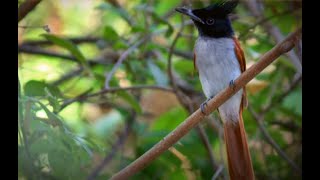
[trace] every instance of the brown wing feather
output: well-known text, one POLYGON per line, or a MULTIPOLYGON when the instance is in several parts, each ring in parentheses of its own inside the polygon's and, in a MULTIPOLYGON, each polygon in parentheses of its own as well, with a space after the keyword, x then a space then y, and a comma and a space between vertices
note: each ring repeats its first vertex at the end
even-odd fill
POLYGON ((224 123, 224 136, 226 144, 227 155, 229 175, 230 175, 230 180, 255 180, 253 168, 251 161, 251 157, 247 141, 246 132, 245 133, 244 123, 242 117, 242 108, 240 108, 239 121, 237 122, 230 121, 226 121, 226 123, 224 123))
POLYGON ((194 66, 194 70, 197 71, 196 60, 196 53, 194 52, 193 60, 194 66))
MULTIPOLYGON (((240 66, 241 72, 242 74, 246 69, 246 63, 244 53, 241 47, 240 43, 236 37, 233 37, 233 38, 235 45, 235 53, 240 66)), ((246 90, 247 89, 243 88, 242 105, 243 107, 247 107, 247 101, 246 90)))

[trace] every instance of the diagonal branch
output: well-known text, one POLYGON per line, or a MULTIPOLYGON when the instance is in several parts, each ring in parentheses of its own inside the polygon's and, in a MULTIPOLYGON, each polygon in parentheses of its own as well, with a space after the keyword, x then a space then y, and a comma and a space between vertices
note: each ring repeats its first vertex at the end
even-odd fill
POLYGON ((127 120, 123 131, 120 135, 116 143, 112 145, 111 152, 105 156, 105 157, 101 163, 93 169, 93 170, 88 177, 87 180, 94 180, 103 169, 105 167, 109 164, 116 154, 118 149, 122 146, 129 135, 130 132, 132 128, 133 121, 135 114, 133 113, 127 120))
MULTIPOLYGON (((248 69, 238 77, 235 81, 235 86, 226 88, 219 93, 212 99, 207 103, 208 113, 213 111, 216 109, 234 94, 238 91, 250 81, 258 74, 269 65, 274 61, 281 55, 289 51, 294 47, 301 36, 301 27, 295 32, 288 36, 285 40, 278 44, 263 56, 261 57, 260 61, 255 64, 248 69)), ((202 113, 200 108, 191 115, 182 123, 175 129, 149 150, 125 168, 111 177, 112 180, 116 180, 127 179, 144 168, 174 144, 185 135, 201 121, 205 117, 202 113)))
POLYGON ((110 82, 112 77, 116 70, 120 67, 123 62, 130 54, 133 51, 138 47, 144 43, 151 38, 151 35, 147 35, 149 36, 145 36, 136 43, 129 48, 121 55, 117 61, 117 62, 113 67, 111 71, 106 75, 105 85, 105 89, 111 88, 109 86, 109 84, 110 82))
POLYGON ((42 1, 40 0, 27 0, 19 6, 18 13, 18 23, 21 20, 31 11, 42 1))
POLYGON ((284 91, 283 94, 282 94, 277 98, 273 101, 270 102, 266 107, 262 109, 262 113, 264 113, 268 112, 271 108, 275 107, 276 104, 280 102, 291 92, 300 84, 298 83, 302 80, 302 76, 301 74, 298 78, 291 83, 287 90, 284 91))
POLYGON ((82 72, 84 68, 82 67, 80 67, 76 69, 71 71, 68 73, 64 75, 59 79, 51 83, 49 83, 53 86, 56 86, 78 75, 82 72))
POLYGON ((297 173, 301 174, 301 169, 295 164, 293 160, 291 160, 288 156, 280 147, 273 139, 268 132, 264 126, 262 122, 263 122, 263 116, 259 116, 249 105, 249 110, 250 112, 253 116, 258 125, 259 128, 266 141, 275 149, 279 156, 280 156, 285 160, 286 160, 291 167, 294 171, 295 172, 299 172, 297 173))
POLYGON ((238 39, 240 39, 244 38, 247 34, 258 26, 269 21, 274 18, 285 15, 293 12, 292 11, 290 8, 289 10, 287 10, 283 12, 276 14, 273 15, 268 17, 262 18, 254 24, 252 25, 244 31, 239 35, 238 39))

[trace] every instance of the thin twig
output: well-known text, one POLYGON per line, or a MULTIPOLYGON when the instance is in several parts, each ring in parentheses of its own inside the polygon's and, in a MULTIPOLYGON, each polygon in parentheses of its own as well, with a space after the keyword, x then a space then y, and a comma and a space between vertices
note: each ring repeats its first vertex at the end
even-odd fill
POLYGON ((51 85, 56 86, 60 84, 65 81, 66 81, 75 76, 76 76, 81 73, 84 69, 83 67, 80 67, 76 69, 72 71, 71 71, 68 73, 64 75, 59 79, 51 83, 51 85))
POLYGON ((262 19, 258 21, 254 24, 248 28, 243 32, 239 35, 238 39, 242 39, 243 38, 251 31, 257 27, 257 26, 262 24, 268 21, 269 21, 274 18, 285 15, 293 12, 292 11, 291 9, 284 11, 280 13, 267 17, 263 18, 262 19))
POLYGON ((196 131, 197 131, 200 138, 209 156, 209 158, 211 165, 213 168, 213 170, 217 170, 217 168, 218 168, 216 163, 214 159, 212 147, 211 149, 211 143, 210 145, 209 139, 206 133, 204 128, 200 124, 196 126, 196 131))
POLYGON ((182 16, 182 20, 181 27, 180 26, 179 30, 172 43, 169 49, 168 58, 168 75, 170 80, 170 84, 171 84, 175 92, 179 91, 178 90, 178 88, 176 82, 175 83, 172 67, 172 57, 174 48, 179 38, 180 37, 184 27, 184 20, 182 16))
POLYGON ((130 133, 133 121, 134 118, 131 117, 135 115, 131 115, 126 122, 125 127, 123 131, 120 135, 117 141, 111 148, 111 152, 107 154, 100 164, 93 169, 93 170, 88 177, 87 180, 93 180, 97 177, 101 170, 109 164, 114 157, 118 149, 123 145, 129 134, 130 133))
POLYGON ((154 85, 136 85, 138 86, 124 87, 112 87, 108 89, 104 89, 98 92, 87 95, 79 96, 75 98, 66 100, 61 106, 61 110, 62 109, 71 104, 74 102, 80 101, 80 102, 85 100, 91 97, 103 95, 107 93, 110 93, 118 91, 134 90, 149 89, 163 90, 164 91, 173 92, 173 90, 169 88, 165 87, 158 86, 154 85))
POLYGON ((113 67, 111 71, 106 75, 105 85, 105 89, 109 89, 109 84, 112 77, 116 70, 120 67, 123 62, 129 55, 129 54, 137 48, 144 43, 149 39, 150 39, 151 35, 146 35, 148 36, 145 36, 136 43, 129 48, 122 54, 121 55, 117 61, 117 62, 113 67))
MULTIPOLYGON (((228 87, 223 90, 207 103, 208 114, 215 110, 229 98, 238 91, 250 81, 258 74, 269 65, 274 61, 281 55, 287 52, 293 48, 301 35, 301 27, 297 31, 291 34, 282 42, 278 44, 263 56, 261 58, 258 62, 249 68, 236 79, 234 88, 228 87)), ((149 150, 137 159, 126 167, 111 177, 112 180, 118 180, 127 179, 144 168, 165 151, 174 144, 185 135, 194 127, 205 117, 199 108, 185 120, 169 134, 160 141, 149 150)))
MULTIPOLYGON (((276 43, 277 43, 281 42, 284 38, 284 37, 279 28, 274 25, 270 22, 264 22, 266 23, 262 24, 265 30, 274 38, 276 43)), ((259 19, 265 19, 264 15, 262 13, 258 7, 258 5, 257 0, 252 0, 248 1, 243 1, 247 8, 251 11, 252 15, 259 19)), ((285 54, 289 57, 289 59, 295 67, 297 71, 301 74, 302 72, 302 66, 297 55, 296 55, 294 51, 289 51, 289 52, 285 54)))
MULTIPOLYGON (((185 51, 184 51, 173 49, 173 52, 172 52, 174 55, 182 57, 186 59, 187 60, 192 60, 193 56, 193 54, 189 52, 185 51)), ((168 51, 170 49, 169 47, 168 51)))
MULTIPOLYGON (((44 45, 52 45, 54 44, 50 41, 44 40, 41 40, 37 41, 27 41, 21 44, 18 48, 18 52, 23 53, 32 54, 36 54, 49 56, 62 58, 73 61, 76 61, 76 58, 72 56, 65 55, 45 50, 37 46, 44 45)), ((78 37, 74 38, 65 38, 76 44, 85 43, 95 43, 98 41, 103 40, 96 37, 78 37)), ((173 52, 174 55, 182 57, 187 60, 189 60, 193 58, 192 53, 184 51, 174 49, 173 52)), ((89 61, 102 62, 102 58, 100 61, 100 59, 98 60, 87 60, 89 61)), ((111 61, 116 61, 116 59, 115 59, 111 61)), ((104 63, 107 64, 109 63, 104 63)))
POLYGON ((31 28, 36 28, 34 29, 40 28, 44 30, 48 33, 50 33, 50 29, 48 25, 43 25, 45 26, 18 26, 18 28, 28 29, 31 28))
POLYGON ((274 120, 270 122, 269 123, 273 125, 277 125, 281 126, 281 128, 285 129, 292 132, 297 132, 300 128, 301 130, 300 126, 299 126, 293 121, 288 122, 284 122, 279 120, 274 120))
POLYGON ((263 113, 263 114, 267 112, 272 108, 276 106, 275 105, 282 101, 285 97, 297 87, 299 83, 302 79, 302 75, 301 75, 291 83, 287 90, 284 91, 279 97, 272 101, 263 109, 262 109, 261 113, 263 113))
POLYGON ((25 0, 25 2, 24 2, 19 6, 18 11, 18 23, 21 20, 31 11, 42 1, 40 0, 25 0))
MULTIPOLYGON (((23 53, 37 55, 42 55, 49 56, 53 57, 60 58, 73 62, 79 63, 75 57, 74 56, 66 55, 58 53, 57 53, 50 51, 34 46, 24 45, 20 45, 18 49, 18 52, 23 53)), ((87 59, 87 61, 89 64, 90 65, 102 64, 103 65, 108 65, 112 64, 105 61, 98 59, 87 59)))
MULTIPOLYGON (((103 40, 102 38, 94 37, 75 37, 73 38, 64 38, 66 39, 74 43, 74 44, 87 43, 95 43, 101 40, 102 42, 103 40)), ((31 41, 27 41, 23 42, 21 46, 27 45, 31 46, 48 45, 52 45, 53 43, 52 41, 44 40, 29 40, 31 41)))
POLYGON ((290 159, 287 155, 273 139, 268 132, 264 126, 263 123, 264 115, 260 116, 253 110, 251 106, 249 106, 248 109, 249 111, 253 116, 258 125, 259 128, 266 141, 277 151, 278 155, 282 157, 283 159, 287 161, 290 166, 294 171, 295 172, 299 172, 297 173, 301 174, 301 169, 295 164, 293 160, 290 159))
POLYGON ((216 180, 217 179, 224 168, 224 166, 222 165, 220 165, 217 170, 213 176, 211 180, 216 180))

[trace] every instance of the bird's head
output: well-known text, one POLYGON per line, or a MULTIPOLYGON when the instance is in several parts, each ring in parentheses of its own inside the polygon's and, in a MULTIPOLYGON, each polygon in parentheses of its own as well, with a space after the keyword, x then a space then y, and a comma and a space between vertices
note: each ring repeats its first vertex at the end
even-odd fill
POLYGON ((230 1, 226 1, 213 4, 205 8, 197 9, 192 9, 184 7, 178 8, 175 10, 190 17, 193 21, 197 28, 199 32, 200 36, 206 36, 218 38, 221 37, 228 37, 233 36, 233 30, 231 26, 231 23, 228 17, 228 16, 233 10, 237 5, 238 1, 234 0, 230 1))

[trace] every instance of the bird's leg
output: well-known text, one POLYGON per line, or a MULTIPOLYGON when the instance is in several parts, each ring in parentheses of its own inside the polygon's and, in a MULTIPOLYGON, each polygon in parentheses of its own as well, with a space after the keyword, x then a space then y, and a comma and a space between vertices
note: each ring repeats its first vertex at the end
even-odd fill
POLYGON ((213 97, 214 96, 210 96, 207 100, 200 105, 201 112, 205 115, 207 115, 205 109, 206 104, 207 106, 208 101, 210 101, 213 97))

